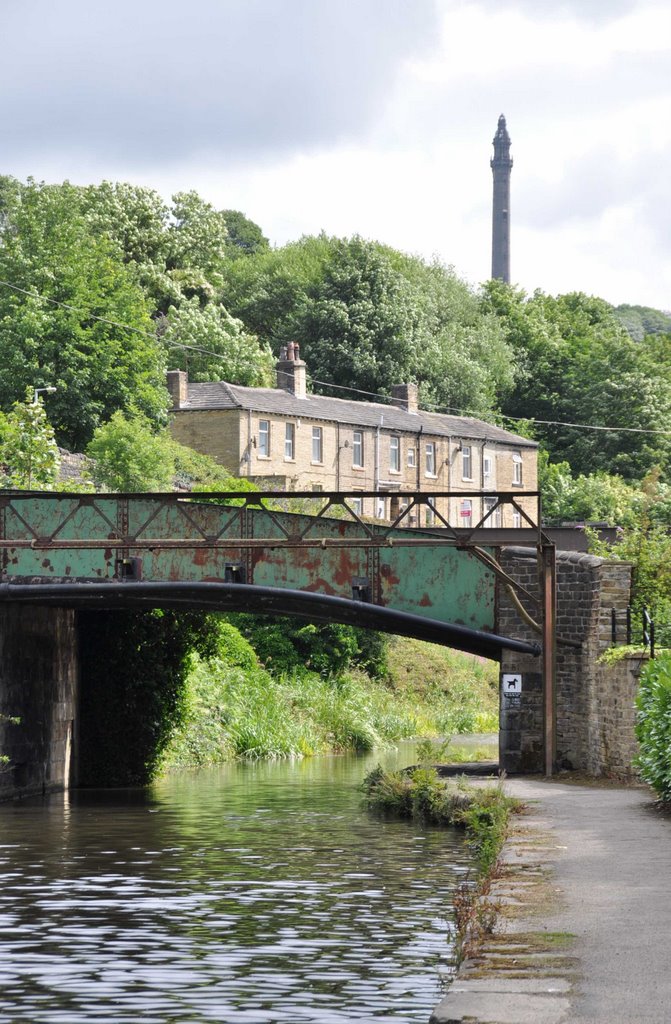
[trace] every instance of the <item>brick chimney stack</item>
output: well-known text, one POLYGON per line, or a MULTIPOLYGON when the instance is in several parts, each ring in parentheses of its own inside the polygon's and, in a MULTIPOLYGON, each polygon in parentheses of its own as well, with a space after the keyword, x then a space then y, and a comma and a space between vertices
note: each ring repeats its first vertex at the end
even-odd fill
POLYGON ((185 371, 177 370, 167 371, 166 378, 167 387, 172 399, 172 409, 179 409, 188 401, 188 375, 185 371))
POLYGON ((300 357, 300 348, 297 342, 290 341, 287 346, 281 346, 279 359, 276 365, 277 387, 286 391, 298 398, 307 398, 306 381, 306 364, 300 357))
POLYGON ((411 413, 418 413, 418 386, 413 383, 405 383, 392 386, 392 401, 394 405, 411 413))

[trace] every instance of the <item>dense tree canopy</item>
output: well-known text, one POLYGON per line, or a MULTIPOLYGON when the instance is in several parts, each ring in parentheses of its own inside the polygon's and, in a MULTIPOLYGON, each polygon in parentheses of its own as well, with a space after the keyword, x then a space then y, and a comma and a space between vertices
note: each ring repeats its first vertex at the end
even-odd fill
POLYGON ((621 474, 625 479, 641 479, 655 464, 666 468, 671 450, 671 433, 666 433, 671 417, 671 363, 660 360, 660 345, 656 338, 639 345, 630 337, 604 301, 576 293, 553 298, 537 291, 530 299, 522 292, 492 281, 485 288, 485 305, 502 320, 506 337, 516 353, 518 372, 514 389, 501 401, 504 414, 535 420, 536 434, 556 461, 567 460, 574 472, 586 474, 599 471, 621 474))
POLYGON ((260 253, 256 258, 228 264, 225 273, 224 302, 252 331, 269 340, 275 350, 290 340, 299 341, 317 392, 324 391, 327 384, 358 388, 381 396, 389 395, 393 383, 419 382, 422 402, 427 408, 450 407, 484 414, 493 412, 497 395, 511 387, 513 376, 512 354, 496 316, 483 311, 477 295, 449 269, 359 238, 339 239, 322 235, 304 238, 277 250, 260 253))
MULTIPOLYGON (((79 450, 87 444, 97 427, 118 411, 144 413, 156 427, 164 423, 168 400, 165 384, 166 364, 184 365, 183 344, 193 350, 189 368, 196 380, 227 377, 251 385, 269 380, 270 353, 221 304, 222 268, 232 253, 225 216, 192 192, 176 194, 169 207, 152 189, 106 182, 85 188, 20 182, 0 177, 0 354, 4 371, 0 380, 0 409, 6 410, 30 388, 52 385, 57 391, 47 399, 47 408, 60 444, 79 450)), ((254 225, 237 222, 238 231, 253 234, 254 225)))
POLYGON ((60 444, 80 449, 88 440, 96 426, 118 409, 138 408, 158 420, 166 408, 163 355, 155 340, 153 326, 143 291, 128 268, 116 258, 108 238, 93 235, 81 210, 78 191, 68 186, 39 186, 31 184, 15 193, 4 208, 0 252, 0 314, 0 355, 4 372, 0 376, 0 407, 7 409, 30 388, 53 386, 58 390, 48 398, 47 407, 60 444), (128 325, 130 329, 119 329, 114 322, 128 325))

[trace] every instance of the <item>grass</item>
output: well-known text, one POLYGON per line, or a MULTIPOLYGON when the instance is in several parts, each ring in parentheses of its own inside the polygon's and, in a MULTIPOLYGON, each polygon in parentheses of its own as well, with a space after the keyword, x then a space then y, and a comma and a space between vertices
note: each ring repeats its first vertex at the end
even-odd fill
MULTIPOLYGON (((406 738, 490 730, 497 727, 497 684, 496 665, 423 642, 393 638, 390 646, 388 671, 384 679, 372 679, 359 669, 328 678, 305 670, 277 677, 259 665, 250 651, 207 661, 195 657, 187 685, 183 721, 175 731, 162 758, 162 771, 211 765, 234 759, 260 759, 307 756, 333 751, 368 751, 406 738)), ((450 760, 476 760, 478 756, 491 757, 491 751, 450 750, 450 760)))
MULTIPOLYGON (((498 663, 418 640, 393 637, 390 642, 387 658, 389 684, 398 695, 414 695, 422 707, 436 709, 435 722, 437 735, 489 732, 498 730, 498 663)), ((422 734, 429 734, 432 728, 425 728, 422 734)))
POLYGON ((447 783, 439 778, 434 768, 423 766, 404 772, 386 772, 379 766, 364 778, 363 788, 369 808, 379 813, 417 820, 435 825, 463 827, 476 862, 477 878, 476 883, 465 883, 458 887, 454 895, 454 910, 456 926, 456 954, 459 963, 475 954, 493 928, 500 909, 499 903, 490 899, 491 882, 499 870, 499 855, 508 831, 510 815, 521 810, 522 804, 504 793, 501 781, 496 785, 476 786, 459 779, 447 783))

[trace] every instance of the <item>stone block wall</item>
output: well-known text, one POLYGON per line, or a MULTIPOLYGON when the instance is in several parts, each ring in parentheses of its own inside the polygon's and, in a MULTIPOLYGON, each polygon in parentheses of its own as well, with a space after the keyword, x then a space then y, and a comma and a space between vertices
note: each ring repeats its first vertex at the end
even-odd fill
POLYGON ((0 752, 9 758, 9 765, 0 771, 0 800, 66 788, 70 781, 78 686, 77 649, 74 612, 62 609, 6 604, 0 607, 0 711, 3 715, 20 718, 20 724, 0 723, 0 752))
MULTIPOLYGON (((598 656, 611 645, 611 609, 615 608, 621 618, 630 599, 631 565, 575 552, 557 552, 557 634, 556 731, 557 769, 595 770, 594 748, 609 749, 612 721, 604 712, 606 698, 604 666, 598 666, 598 656)), ((522 672, 525 677, 521 701, 513 702, 501 695, 501 764, 509 773, 543 771, 543 695, 536 676, 543 671, 539 659, 503 652, 502 672, 522 672)), ((501 561, 505 569, 537 599, 540 595, 540 581, 536 552, 530 549, 507 549, 501 552, 501 561)), ((505 587, 498 585, 498 629, 501 634, 527 640, 540 640, 539 633, 522 619, 505 587)), ((540 604, 522 597, 522 602, 529 616, 540 625, 542 618, 540 604)), ((598 772, 610 771, 608 757, 604 757, 598 772)))
POLYGON ((635 704, 640 673, 647 660, 647 655, 627 658, 612 665, 597 665, 590 709, 590 742, 586 767, 591 774, 600 775, 605 774, 625 780, 635 778, 637 774, 632 762, 638 753, 638 745, 635 735, 635 704))

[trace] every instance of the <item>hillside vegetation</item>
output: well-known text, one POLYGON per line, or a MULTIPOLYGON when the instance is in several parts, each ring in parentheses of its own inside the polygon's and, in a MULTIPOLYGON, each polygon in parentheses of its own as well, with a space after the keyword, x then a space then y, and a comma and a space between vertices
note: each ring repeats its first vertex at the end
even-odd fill
MULTIPOLYGON (((412 256, 363 237, 308 236, 273 249, 259 226, 239 211, 216 209, 194 192, 176 193, 169 202, 150 188, 110 182, 84 187, 0 178, 0 459, 6 487, 56 487, 59 445, 95 456, 95 478, 86 486, 125 490, 169 488, 177 481, 194 489, 243 486, 224 468, 175 444, 167 430, 166 368, 187 368, 192 381, 223 379, 247 385, 269 385, 279 346, 299 340, 315 392, 388 398, 393 383, 416 381, 424 408, 483 417, 538 440, 546 521, 599 521, 624 527, 624 542, 610 553, 635 563, 635 602, 671 619, 671 575, 659 569, 671 563, 669 466, 671 443, 671 313, 625 303, 617 307, 582 293, 554 296, 489 282, 477 288, 462 281, 453 267, 412 256)), ((275 636, 275 664, 267 662, 262 625, 246 624, 239 629, 254 632, 253 690, 277 701, 276 717, 305 718, 305 710, 276 667, 283 658, 275 636)), ((336 692, 320 690, 347 643, 318 627, 296 639, 303 665, 312 668, 315 706, 336 692)), ((389 684, 373 660, 336 669, 350 675, 342 687, 356 704, 359 685, 378 695, 370 729, 381 736, 389 684), (362 683, 362 672, 383 682, 362 683)), ((211 678, 229 707, 243 699, 220 651, 211 678)), ((203 661, 189 674, 190 697, 175 705, 185 709, 202 699, 203 661)), ((402 669, 392 667, 402 648, 387 654, 397 708, 405 698, 402 669)), ((459 674, 453 664, 440 668, 452 682, 452 717, 459 706, 459 674)), ((290 740, 319 749, 333 731, 328 723, 310 739, 290 740)), ((419 688, 420 664, 434 656, 421 655, 408 674, 419 688)), ((443 700, 427 683, 427 702, 443 700)), ((228 732, 222 747, 238 750, 228 732)), ((470 667, 468 687, 480 670, 470 667)))

